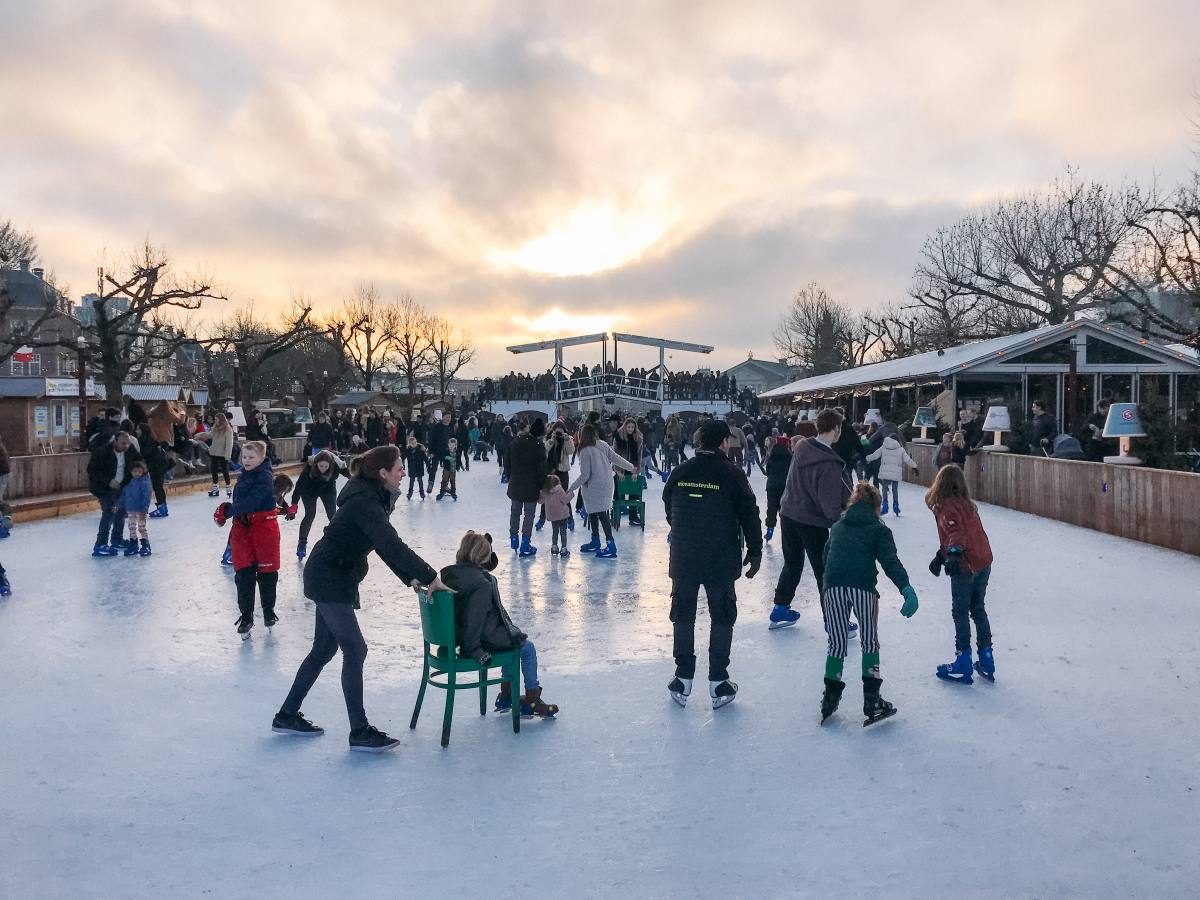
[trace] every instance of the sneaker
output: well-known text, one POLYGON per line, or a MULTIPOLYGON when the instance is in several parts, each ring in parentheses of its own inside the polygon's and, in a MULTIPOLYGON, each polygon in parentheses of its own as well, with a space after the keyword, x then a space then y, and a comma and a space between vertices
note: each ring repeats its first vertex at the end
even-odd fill
POLYGON ((726 679, 722 681, 710 681, 710 697, 712 701, 712 708, 716 710, 732 702, 736 697, 738 689, 738 685, 726 679))
POLYGON ((668 684, 668 689, 673 700, 681 707, 685 708, 692 689, 693 678, 681 678, 677 676, 668 684))
POLYGON ((349 736, 349 747, 351 751, 372 752, 380 752, 392 750, 400 744, 399 740, 392 738, 385 733, 369 725, 363 728, 351 732, 349 736))
POLYGON ((775 604, 770 615, 769 630, 777 630, 795 625, 801 615, 788 605, 782 604, 775 604))
POLYGON ((275 715, 272 724, 272 731, 276 733, 306 736, 318 736, 324 733, 324 729, 307 720, 302 714, 298 713, 290 715, 280 712, 275 715))

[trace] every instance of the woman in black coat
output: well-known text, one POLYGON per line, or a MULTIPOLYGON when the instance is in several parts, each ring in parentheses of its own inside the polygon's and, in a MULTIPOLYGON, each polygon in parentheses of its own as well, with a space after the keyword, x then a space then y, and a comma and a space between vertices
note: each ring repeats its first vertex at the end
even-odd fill
POLYGON ((350 477, 350 473, 341 464, 335 455, 327 450, 319 450, 306 465, 298 478, 289 503, 294 509, 298 500, 303 503, 304 513, 300 523, 296 555, 302 560, 306 553, 308 535, 315 519, 317 499, 322 502, 329 520, 333 520, 336 507, 336 483, 339 475, 350 477))
POLYGON ((521 556, 534 556, 537 548, 530 544, 539 495, 547 474, 546 449, 544 442, 545 422, 538 418, 533 420, 528 431, 521 433, 513 442, 508 451, 507 466, 508 482, 507 495, 510 500, 510 544, 513 550, 519 550, 521 556))
POLYGON ((398 447, 387 445, 369 450, 351 464, 352 478, 339 497, 339 508, 309 558, 304 571, 304 594, 316 605, 316 629, 312 648, 299 668, 293 686, 273 722, 273 732, 314 736, 324 732, 301 715, 301 704, 324 667, 340 648, 343 656, 341 681, 351 727, 349 742, 351 750, 378 751, 393 749, 399 742, 368 724, 363 705, 362 671, 367 649, 354 611, 359 605, 358 587, 368 572, 367 556, 373 549, 404 584, 422 583, 430 591, 446 589, 436 572, 402 541, 389 521, 392 499, 406 474, 398 447))

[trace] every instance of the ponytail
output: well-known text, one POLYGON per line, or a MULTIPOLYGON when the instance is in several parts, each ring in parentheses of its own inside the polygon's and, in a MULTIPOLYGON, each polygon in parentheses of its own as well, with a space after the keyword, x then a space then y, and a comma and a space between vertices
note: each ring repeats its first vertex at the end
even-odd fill
POLYGON ((381 482, 378 472, 382 469, 392 469, 400 455, 400 449, 394 445, 388 444, 375 447, 360 455, 353 457, 350 462, 349 469, 352 476, 364 478, 377 484, 381 482))

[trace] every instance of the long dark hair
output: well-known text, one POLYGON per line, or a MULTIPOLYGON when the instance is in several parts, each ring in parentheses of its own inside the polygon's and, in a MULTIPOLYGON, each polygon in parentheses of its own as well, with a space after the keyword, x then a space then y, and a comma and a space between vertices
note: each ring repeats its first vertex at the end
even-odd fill
POLYGON ((362 454, 353 458, 349 467, 352 476, 364 478, 377 484, 382 484, 378 473, 382 469, 392 469, 400 455, 400 449, 394 445, 387 444, 373 448, 362 454))

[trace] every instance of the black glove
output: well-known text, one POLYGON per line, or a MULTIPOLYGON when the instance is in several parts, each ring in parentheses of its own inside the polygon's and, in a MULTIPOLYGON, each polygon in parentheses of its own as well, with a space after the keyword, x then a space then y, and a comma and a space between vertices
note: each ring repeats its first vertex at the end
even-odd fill
POLYGON ((482 667, 487 667, 491 660, 491 655, 485 651, 480 651, 475 658, 477 663, 482 667))
POLYGON ((963 552, 961 548, 957 547, 951 547, 946 552, 944 559, 944 567, 947 575, 951 577, 956 577, 961 573, 962 556, 963 552))
POLYGON ((748 551, 742 565, 750 566, 746 573, 746 579, 752 579, 760 570, 762 559, 761 553, 755 554, 748 551))
POLYGON ((938 552, 929 564, 928 568, 932 575, 936 577, 940 577, 945 560, 944 559, 941 549, 939 548, 938 552))

